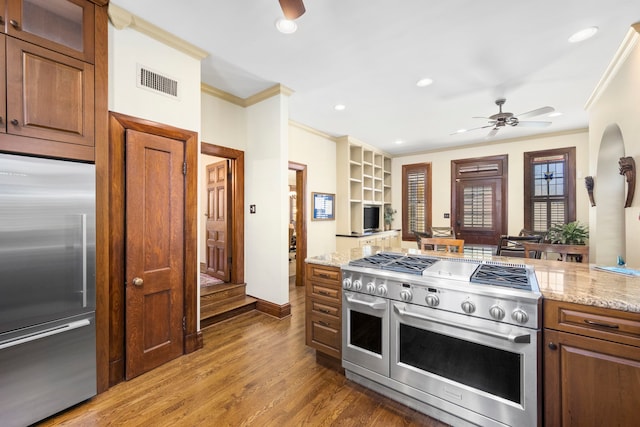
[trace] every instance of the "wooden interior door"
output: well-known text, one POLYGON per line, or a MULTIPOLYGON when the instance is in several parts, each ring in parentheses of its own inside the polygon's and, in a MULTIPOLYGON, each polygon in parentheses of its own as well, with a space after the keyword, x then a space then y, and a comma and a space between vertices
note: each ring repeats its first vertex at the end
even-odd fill
POLYGON ((208 274, 225 282, 229 282, 230 278, 229 258, 231 241, 230 200, 229 184, 231 180, 228 159, 207 166, 207 206, 206 237, 207 241, 206 270, 208 274))
POLYGON ((126 133, 126 272, 125 332, 126 338, 126 379, 132 378, 183 354, 184 290, 184 212, 185 206, 184 147, 181 141, 128 129, 126 133))
POLYGON ((495 156, 452 161, 452 220, 456 238, 471 244, 497 245, 501 235, 507 234, 507 204, 506 195, 508 159, 506 155, 495 156))

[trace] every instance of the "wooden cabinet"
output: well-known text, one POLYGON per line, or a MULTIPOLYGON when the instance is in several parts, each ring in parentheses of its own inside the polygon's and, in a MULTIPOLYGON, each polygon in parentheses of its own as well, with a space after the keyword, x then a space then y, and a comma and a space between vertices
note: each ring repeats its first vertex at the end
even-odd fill
POLYGON ((561 426, 628 426, 637 425, 640 390, 640 314, 554 301, 544 300, 544 381, 545 425, 550 427, 561 426))
POLYGON ((316 355, 320 352, 334 359, 338 365, 341 359, 341 272, 339 267, 335 267, 310 263, 306 263, 306 292, 305 305, 306 327, 306 344, 316 349, 316 355))
POLYGON ((0 126, 0 150, 5 151, 93 161, 95 140, 95 5, 87 0, 6 0, 4 27, 6 34, 2 36, 3 61, 0 100, 2 119, 0 126))
MULTIPOLYGON (((360 234, 364 233, 363 220, 363 210, 365 205, 375 205, 383 207, 391 204, 391 158, 385 153, 347 136, 337 139, 337 194, 336 201, 337 223, 337 232, 341 234, 348 234, 353 233, 360 234)), ((379 230, 384 228, 384 209, 381 208, 379 230)))

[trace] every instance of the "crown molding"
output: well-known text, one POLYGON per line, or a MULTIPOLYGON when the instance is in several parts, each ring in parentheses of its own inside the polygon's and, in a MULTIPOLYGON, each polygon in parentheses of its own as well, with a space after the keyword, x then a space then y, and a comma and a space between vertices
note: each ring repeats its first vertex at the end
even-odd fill
POLYGON ((116 29, 121 30, 127 28, 131 28, 152 38, 166 45, 193 57, 198 60, 202 60, 209 55, 207 52, 177 37, 172 34, 117 6, 109 2, 108 11, 108 15, 111 23, 116 29))
POLYGON ((246 108, 247 107, 258 103, 274 96, 282 95, 287 96, 291 96, 294 92, 293 90, 281 84, 277 84, 273 86, 244 99, 246 108))
POLYGON ((246 107, 245 99, 239 97, 209 85, 205 83, 201 83, 201 92, 216 97, 233 104, 242 107, 246 107))
POLYGON ((585 104, 585 110, 589 110, 593 104, 597 101, 607 88, 640 40, 640 22, 632 25, 603 75, 585 104))
POLYGON ((307 132, 326 139, 336 142, 338 142, 339 138, 318 130, 309 126, 303 124, 289 119, 289 126, 296 127, 307 132))

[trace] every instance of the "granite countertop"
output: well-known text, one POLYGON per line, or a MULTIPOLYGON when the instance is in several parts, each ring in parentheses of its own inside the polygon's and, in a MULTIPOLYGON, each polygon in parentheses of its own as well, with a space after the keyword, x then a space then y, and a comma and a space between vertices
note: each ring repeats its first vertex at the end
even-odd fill
MULTIPOLYGON (((534 269, 543 297, 547 299, 600 307, 624 311, 640 313, 640 277, 632 277, 595 269, 593 264, 585 264, 509 257, 493 256, 463 255, 464 258, 486 259, 510 263, 532 265, 534 269)), ((352 249, 348 252, 332 253, 307 258, 306 262, 338 267, 352 260, 374 254, 384 249, 376 246, 366 246, 361 248, 352 249)), ((421 253, 416 249, 396 248, 388 249, 384 251, 406 253, 421 253)), ((453 254, 446 255, 438 251, 437 256, 451 256, 460 257, 461 255, 453 254)), ((437 254, 431 251, 425 251, 424 254, 437 254)))

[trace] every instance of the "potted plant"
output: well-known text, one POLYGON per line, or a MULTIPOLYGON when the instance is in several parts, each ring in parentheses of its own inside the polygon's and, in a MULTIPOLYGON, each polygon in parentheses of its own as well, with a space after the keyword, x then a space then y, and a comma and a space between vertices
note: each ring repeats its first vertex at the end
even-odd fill
POLYGON ((385 230, 390 230, 392 222, 393 222, 394 216, 397 212, 397 211, 393 209, 390 205, 386 205, 384 209, 384 220, 385 230))
POLYGON ((588 226, 580 223, 578 221, 575 221, 564 224, 556 224, 549 229, 548 238, 552 243, 572 245, 576 245, 585 244, 589 236, 588 226))

